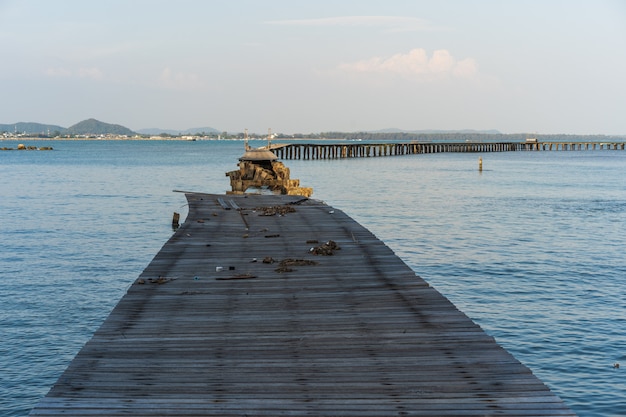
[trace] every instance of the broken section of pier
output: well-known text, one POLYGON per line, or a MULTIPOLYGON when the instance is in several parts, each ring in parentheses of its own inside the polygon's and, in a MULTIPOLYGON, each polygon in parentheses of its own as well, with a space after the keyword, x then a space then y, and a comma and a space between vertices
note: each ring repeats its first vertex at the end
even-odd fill
POLYGON ((134 283, 90 341, 81 350, 44 399, 31 411, 33 416, 279 416, 444 416, 459 415, 574 416, 573 412, 529 370, 405 264, 379 239, 343 212, 314 199, 284 195, 221 195, 186 193, 189 209, 188 217, 134 283))

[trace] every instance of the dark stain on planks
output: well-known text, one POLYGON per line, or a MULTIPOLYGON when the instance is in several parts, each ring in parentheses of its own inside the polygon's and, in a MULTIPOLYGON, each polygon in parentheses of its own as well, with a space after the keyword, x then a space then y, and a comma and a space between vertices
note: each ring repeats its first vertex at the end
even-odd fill
POLYGON ((342 212, 317 201, 288 196, 224 196, 188 193, 189 217, 155 257, 31 415, 62 416, 128 415, 141 416, 266 416, 287 415, 342 416, 575 415, 543 383, 454 306, 418 276, 371 233, 342 212), (329 256, 314 255, 311 242, 332 241, 340 247, 329 256), (298 259, 289 271, 277 271, 275 265, 262 259, 298 259), (269 215, 261 208, 282 206, 296 207, 269 215))

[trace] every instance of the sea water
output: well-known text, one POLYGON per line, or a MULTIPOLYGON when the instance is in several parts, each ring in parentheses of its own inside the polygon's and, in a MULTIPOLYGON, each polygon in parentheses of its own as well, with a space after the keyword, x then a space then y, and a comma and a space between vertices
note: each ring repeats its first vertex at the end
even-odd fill
MULTIPOLYGON (((573 151, 433 154, 353 159, 285 162, 302 185, 314 187, 314 196, 352 216, 390 246, 410 267, 455 304, 524 364, 581 416, 626 416, 626 151, 573 151), (483 171, 478 171, 478 157, 483 159, 483 171)), ((174 211, 186 215, 185 195, 174 190, 221 193, 230 188, 225 172, 236 169, 237 158, 243 154, 242 141, 45 141, 26 144, 53 147, 53 151, 0 151, 0 416, 24 416, 41 399, 172 233, 171 220, 174 211)), ((17 142, 3 142, 1 146, 16 147, 17 142)))

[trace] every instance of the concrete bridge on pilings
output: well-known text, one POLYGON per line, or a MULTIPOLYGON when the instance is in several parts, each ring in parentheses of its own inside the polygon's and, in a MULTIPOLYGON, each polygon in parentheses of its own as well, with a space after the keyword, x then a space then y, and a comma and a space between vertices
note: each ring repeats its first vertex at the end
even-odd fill
POLYGON ((482 153, 495 152, 522 151, 611 150, 625 150, 626 142, 491 142, 467 142, 453 143, 421 142, 408 142, 404 143, 339 143, 326 144, 320 143, 305 143, 275 144, 271 146, 272 151, 282 160, 296 160, 333 159, 367 157, 393 156, 419 154, 454 152, 478 152, 482 153))

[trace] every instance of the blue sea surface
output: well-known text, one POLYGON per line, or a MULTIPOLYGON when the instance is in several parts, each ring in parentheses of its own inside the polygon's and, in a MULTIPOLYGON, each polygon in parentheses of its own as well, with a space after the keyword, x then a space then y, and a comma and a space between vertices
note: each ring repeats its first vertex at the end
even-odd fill
MULTIPOLYGON (((626 416, 626 157, 626 151, 573 151, 434 154, 354 159, 285 162, 302 185, 314 187, 314 197, 346 212, 386 242, 403 260, 529 368, 580 416, 626 416), (478 172, 478 156, 483 158, 483 172, 478 172)), ((230 188, 225 172, 236 169, 237 158, 243 153, 242 141, 41 141, 26 145, 53 146, 53 151, 0 151, 0 364, 0 416, 24 416, 43 397, 171 234, 172 212, 187 213, 184 195, 173 190, 221 193, 230 188)), ((16 142, 1 145, 16 148, 16 142)))

